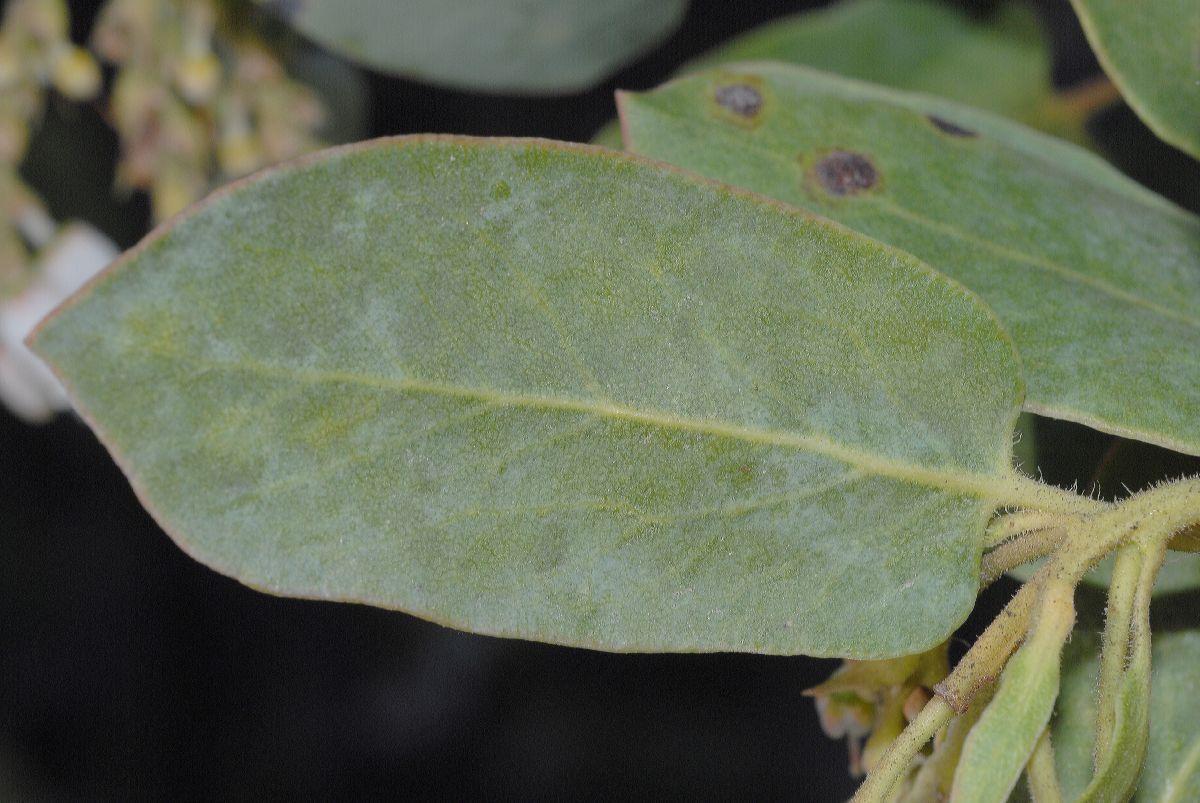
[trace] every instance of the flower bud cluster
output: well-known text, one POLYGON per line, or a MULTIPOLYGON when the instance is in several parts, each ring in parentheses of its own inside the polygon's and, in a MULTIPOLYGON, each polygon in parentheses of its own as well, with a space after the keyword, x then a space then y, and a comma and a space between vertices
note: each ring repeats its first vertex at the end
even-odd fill
POLYGON ((916 717, 930 697, 930 689, 948 673, 947 648, 944 644, 928 652, 893 659, 872 661, 848 660, 825 682, 804 692, 814 698, 822 728, 830 738, 846 738, 849 746, 851 775, 858 776, 872 770, 888 746, 900 735, 907 723, 916 717))
POLYGON ((81 101, 95 98, 102 86, 100 68, 89 53, 71 42, 66 0, 10 0, 6 3, 0 35, 0 206, 0 299, 20 292, 31 280, 31 251, 48 243, 56 229, 37 196, 19 178, 17 169, 26 152, 31 131, 40 121, 45 105, 46 92, 52 88, 70 100, 81 101))
POLYGON ((99 17, 91 39, 94 50, 117 69, 111 97, 111 118, 123 145, 117 180, 125 187, 150 191, 155 218, 161 220, 176 213, 219 183, 317 147, 313 132, 323 121, 323 107, 311 89, 288 78, 277 56, 250 31, 242 29, 217 0, 109 0, 99 17))
MULTIPOLYGON (((324 122, 325 110, 312 89, 288 78, 278 56, 246 26, 247 7, 222 0, 107 0, 91 33, 91 48, 115 70, 107 105, 108 119, 119 135, 122 153, 117 172, 118 186, 149 192, 155 219, 170 217, 224 181, 318 147, 314 132, 324 122)), ((17 173, 33 130, 40 124, 49 89, 74 102, 98 98, 105 80, 92 53, 71 43, 67 0, 7 0, 0 32, 0 402, 26 421, 44 421, 67 404, 57 382, 21 342, 34 323, 116 255, 116 247, 95 229, 79 224, 59 225, 17 173)))

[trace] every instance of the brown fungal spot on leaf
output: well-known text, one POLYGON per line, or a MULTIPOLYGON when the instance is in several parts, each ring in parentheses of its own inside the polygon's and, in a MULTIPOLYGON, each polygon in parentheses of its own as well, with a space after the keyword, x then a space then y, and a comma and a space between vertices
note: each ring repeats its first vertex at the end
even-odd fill
POLYGON ((958 125, 943 118, 933 115, 928 115, 927 118, 933 126, 943 133, 956 137, 973 138, 979 136, 976 132, 958 125))
POLYGON ((715 99, 718 105, 729 112, 739 117, 746 118, 752 118, 759 112, 763 104, 763 98, 758 89, 747 83, 736 83, 720 86, 715 91, 715 99))
POLYGON ((876 186, 879 180, 878 172, 868 157, 858 153, 840 150, 831 152, 817 161, 813 169, 815 176, 823 188, 832 195, 839 196, 853 195, 876 186))

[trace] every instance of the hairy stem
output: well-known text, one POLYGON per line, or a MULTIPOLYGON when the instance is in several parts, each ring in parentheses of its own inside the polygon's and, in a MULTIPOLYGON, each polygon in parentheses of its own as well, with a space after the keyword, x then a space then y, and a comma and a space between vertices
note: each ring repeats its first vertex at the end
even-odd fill
MULTIPOLYGON (((885 803, 909 770, 913 758, 926 742, 956 715, 967 711, 975 695, 992 684, 1030 629, 1035 607, 1039 613, 1033 629, 1046 632, 1036 647, 1053 647, 1060 651, 1074 618, 1071 600, 1073 589, 1089 570, 1106 555, 1135 539, 1142 549, 1153 545, 1152 559, 1140 563, 1132 607, 1138 611, 1138 620, 1132 623, 1134 652, 1148 655, 1149 627, 1141 613, 1148 610, 1150 590, 1170 537, 1200 521, 1200 478, 1191 478, 1136 495, 1117 506, 1077 496, 1074 504, 1045 485, 1047 506, 1033 506, 1061 522, 1064 532, 1049 561, 1012 599, 967 652, 950 675, 935 687, 936 695, 883 754, 878 765, 855 794, 852 803, 885 803)), ((1038 767, 1053 766, 1047 735, 1038 738, 1039 729, 1030 737, 1038 742, 1030 747, 1032 772, 1045 775, 1038 767)), ((1045 548, 1038 538, 1020 547, 1013 546, 1007 558, 995 557, 991 571, 1020 552, 1028 554, 1045 548)), ((1032 533, 1038 528, 1025 525, 1044 520, 1032 515, 1013 519, 1013 533, 1032 533)), ((1046 800, 1056 801, 1057 784, 1038 780, 1046 800)))
POLYGON ((978 691, 994 682, 1009 657, 1023 638, 1028 627, 1036 598, 1039 578, 1047 571, 1044 567, 1030 582, 1023 585, 1000 613, 989 625, 955 667, 951 674, 935 687, 934 691, 958 713, 965 712, 978 691))
POLYGON ((1062 803, 1063 798, 1057 775, 1049 725, 1043 731, 1036 744, 1026 767, 1026 778, 1033 803, 1062 803))
POLYGON ((909 770, 913 758, 936 733, 953 719, 955 713, 942 698, 935 696, 925 706, 919 714, 881 756, 878 764, 855 793, 851 803, 884 803, 889 800, 894 788, 909 770))
POLYGON ((1064 514, 1054 513, 1041 510, 1020 510, 1000 515, 990 522, 985 532, 984 549, 996 548, 1008 539, 1034 531, 1057 527, 1063 524, 1064 514))
POLYGON ((1065 527, 1052 526, 1045 529, 1037 529, 1026 532, 1005 542, 983 556, 981 565, 980 590, 984 589, 1005 573, 1019 566, 1049 555, 1059 547, 1066 535, 1065 527))
MULTIPOLYGON (((1090 783, 1079 798, 1077 803, 1099 803, 1128 800, 1136 790, 1149 738, 1149 718, 1151 663, 1150 603, 1155 579, 1166 552, 1167 533, 1158 533, 1154 539, 1139 541, 1142 552, 1131 610, 1131 620, 1125 641, 1106 641, 1104 648, 1127 656, 1120 668, 1120 675, 1112 679, 1098 707, 1097 724, 1106 728, 1102 740, 1098 738, 1094 758, 1094 772, 1090 783)), ((1102 653, 1102 672, 1106 656, 1102 653)))
POLYGON ((1118 550, 1108 594, 1104 635, 1100 659, 1099 677, 1096 694, 1097 710, 1094 764, 1098 766, 1104 762, 1106 752, 1111 746, 1116 714, 1115 691, 1126 668, 1135 597, 1143 561, 1143 551, 1138 543, 1129 543, 1118 550))

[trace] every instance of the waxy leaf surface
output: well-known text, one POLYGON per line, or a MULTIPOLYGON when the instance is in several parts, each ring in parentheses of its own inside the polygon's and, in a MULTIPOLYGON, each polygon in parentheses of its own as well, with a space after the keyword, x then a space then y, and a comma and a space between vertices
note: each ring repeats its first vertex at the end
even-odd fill
POLYGON ((1139 117, 1161 138, 1200 159, 1200 4, 1193 0, 1071 0, 1086 34, 1101 63, 1139 117))
POLYGON ((943 641, 974 604, 982 525, 1019 482, 1007 464, 1022 389, 1012 343, 980 300, 910 256, 784 206, 620 153, 543 141, 416 137, 340 149, 236 186, 153 234, 42 327, 33 344, 68 383, 77 407, 110 447, 159 521, 194 557, 255 587, 287 595, 360 601, 409 611, 462 629, 616 650, 728 650, 873 656, 913 653, 943 641))
POLYGON ((793 66, 760 63, 732 66, 682 78, 644 95, 622 94, 619 99, 627 148, 819 213, 914 254, 976 291, 993 307, 1018 344, 1028 383, 1026 409, 1193 454, 1200 452, 1200 220, 1138 186, 1084 150, 983 112, 923 96, 906 94, 793 66))
POLYGON ((687 0, 539 0, 307 0, 274 4, 291 25, 321 45, 378 70, 444 85, 494 92, 563 93, 585 89, 670 34, 686 12, 687 0))
MULTIPOLYGON (((1153 634, 1149 741, 1138 789, 1133 798, 1134 803, 1180 803, 1200 799, 1200 677, 1196 674, 1200 661, 1200 631, 1186 630, 1153 634)), ((1087 786, 1092 774, 1095 726, 1095 692, 1099 663, 1099 634, 1077 633, 1065 650, 1062 683, 1052 735, 1056 761, 1066 801, 1075 799, 1087 786)))

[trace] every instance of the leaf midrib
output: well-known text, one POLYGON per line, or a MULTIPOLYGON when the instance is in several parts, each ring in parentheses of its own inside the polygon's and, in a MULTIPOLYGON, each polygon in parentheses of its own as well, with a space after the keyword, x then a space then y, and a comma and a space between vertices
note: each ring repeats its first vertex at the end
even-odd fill
POLYGON ((1005 465, 992 475, 969 471, 958 467, 934 469, 879 456, 848 447, 824 436, 737 425, 652 411, 644 411, 607 401, 562 398, 538 394, 514 393, 493 388, 466 386, 428 381, 410 376, 401 378, 366 375, 354 372, 281 366, 255 361, 230 362, 192 357, 187 361, 206 369, 230 372, 245 372, 310 384, 348 384, 412 394, 476 400, 494 406, 591 415, 599 418, 712 436, 761 445, 787 448, 818 454, 838 461, 869 474, 908 482, 930 488, 986 499, 997 505, 1023 505, 1044 494, 1031 494, 1024 478, 1016 475, 1005 465))

